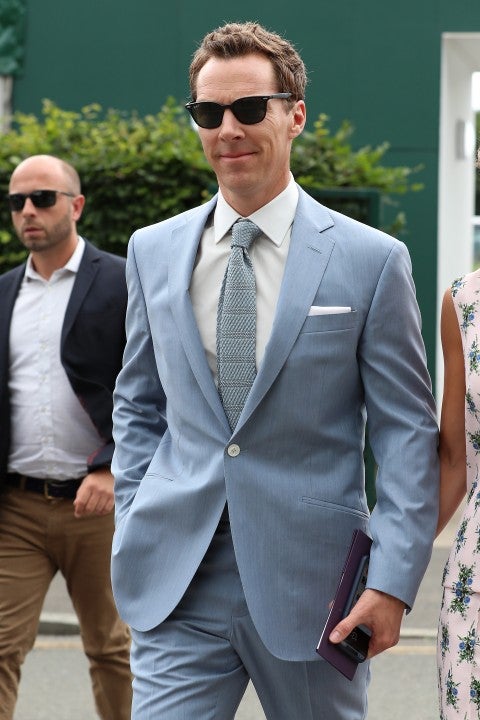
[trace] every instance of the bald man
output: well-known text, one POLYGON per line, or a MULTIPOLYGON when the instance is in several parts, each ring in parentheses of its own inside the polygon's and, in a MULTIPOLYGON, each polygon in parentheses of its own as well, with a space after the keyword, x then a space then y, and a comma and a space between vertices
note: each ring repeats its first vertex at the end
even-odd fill
MULTIPOLYGON (((0 720, 13 719, 22 662, 34 643, 43 602, 50 583, 58 570, 62 573, 79 620, 85 653, 88 657, 97 712, 103 720, 126 720, 130 718, 131 684, 128 629, 117 615, 110 584, 110 560, 113 529, 113 478, 109 468, 113 452, 111 413, 113 387, 121 364, 125 338, 126 289, 123 259, 98 250, 76 233, 85 202, 78 174, 71 165, 54 156, 40 155, 21 161, 10 178, 8 201, 15 233, 29 252, 27 262, 0 277, 1 316, 0 329, 0 720)), ((55 703, 55 690, 52 686, 52 709, 55 703)), ((77 678, 71 677, 73 689, 77 678)))

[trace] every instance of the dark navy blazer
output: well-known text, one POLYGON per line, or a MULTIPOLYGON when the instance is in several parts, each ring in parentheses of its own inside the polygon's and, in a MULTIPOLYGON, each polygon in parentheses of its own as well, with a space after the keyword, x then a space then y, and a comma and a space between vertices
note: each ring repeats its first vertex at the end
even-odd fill
MULTIPOLYGON (((125 318, 127 299, 124 258, 101 251, 86 241, 84 253, 77 273, 66 311, 61 335, 61 361, 73 389, 96 428, 103 442, 88 459, 88 470, 109 465, 113 454, 112 423, 112 395, 117 375, 121 367, 125 340, 125 318)), ((25 263, 0 276, 0 475, 0 485, 7 470, 10 439, 10 402, 8 388, 10 323, 15 302, 25 271, 25 263)))

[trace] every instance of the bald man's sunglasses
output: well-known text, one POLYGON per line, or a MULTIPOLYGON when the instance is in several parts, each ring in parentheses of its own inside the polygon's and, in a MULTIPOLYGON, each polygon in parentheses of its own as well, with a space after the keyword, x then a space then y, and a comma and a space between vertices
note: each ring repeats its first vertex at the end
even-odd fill
POLYGON ((209 101, 195 102, 189 102, 185 106, 188 111, 197 125, 205 129, 213 129, 221 126, 225 109, 230 109, 237 120, 242 124, 251 125, 259 123, 265 118, 267 110, 267 102, 271 99, 281 99, 286 100, 290 98, 293 93, 277 93, 269 95, 244 97, 236 100, 230 104, 225 105, 218 103, 209 101))
POLYGON ((9 205, 11 212, 17 212, 22 210, 27 199, 30 199, 33 204, 36 208, 46 208, 54 206, 56 204, 57 194, 60 194, 75 198, 74 194, 62 191, 52 190, 36 190, 28 194, 20 193, 15 193, 7 195, 9 205))

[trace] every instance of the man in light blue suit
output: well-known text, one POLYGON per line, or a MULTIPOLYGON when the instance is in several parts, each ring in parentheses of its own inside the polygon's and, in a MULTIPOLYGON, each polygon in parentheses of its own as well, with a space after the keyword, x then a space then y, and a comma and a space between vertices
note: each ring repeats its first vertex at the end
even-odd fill
POLYGON ((126 266, 129 294, 125 362, 116 385, 114 411, 116 523, 112 562, 113 587, 120 613, 133 629, 134 720, 231 720, 251 678, 268 720, 359 720, 365 717, 369 662, 360 665, 351 683, 314 652, 354 529, 368 530, 373 539, 367 589, 350 614, 332 631, 332 642, 339 642, 359 623, 371 629, 370 657, 397 643, 403 611, 411 607, 429 559, 437 517, 437 427, 408 253, 402 242, 321 206, 298 187, 289 172, 291 143, 305 127, 305 67, 291 43, 254 23, 228 24, 205 36, 189 68, 193 101, 187 106, 198 125, 204 151, 218 178, 219 194, 204 205, 133 234, 126 266), (255 377, 237 422, 230 422, 219 391, 217 309, 229 256, 232 227, 238 218, 250 218, 260 233, 244 256, 252 262, 256 286, 255 377), (365 494, 363 451, 367 415, 370 441, 378 467, 376 506, 370 519, 365 494))

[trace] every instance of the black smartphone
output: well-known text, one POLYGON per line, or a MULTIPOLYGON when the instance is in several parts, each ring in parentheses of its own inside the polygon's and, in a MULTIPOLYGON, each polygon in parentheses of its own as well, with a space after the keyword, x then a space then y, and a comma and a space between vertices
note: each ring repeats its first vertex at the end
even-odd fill
MULTIPOLYGON (((370 638, 372 633, 365 625, 359 625, 342 641, 338 644, 340 649, 357 662, 363 662, 367 657, 370 638)), ((347 616, 365 589, 368 575, 369 556, 365 555, 361 558, 353 584, 343 611, 343 617, 347 616)))

